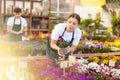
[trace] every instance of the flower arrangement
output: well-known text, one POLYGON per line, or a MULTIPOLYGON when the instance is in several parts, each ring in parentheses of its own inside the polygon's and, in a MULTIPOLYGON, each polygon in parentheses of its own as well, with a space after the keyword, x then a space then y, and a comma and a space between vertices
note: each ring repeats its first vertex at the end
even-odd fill
POLYGON ((110 68, 111 65, 110 62, 111 61, 115 62, 112 64, 115 64, 111 66, 113 67, 117 68, 120 67, 120 57, 119 56, 109 55, 107 53, 103 53, 102 52, 101 57, 93 57, 89 56, 88 61, 91 62, 95 62, 99 64, 103 64, 109 66, 110 68))
POLYGON ((107 54, 103 53, 101 57, 102 58, 96 57, 89 57, 88 61, 87 59, 83 59, 82 57, 82 59, 78 59, 77 64, 78 62, 79 66, 78 69, 79 73, 83 73, 89 76, 90 77, 92 77, 96 79, 97 80, 119 80, 120 79, 119 74, 120 76, 120 71, 119 73, 120 69, 117 67, 119 67, 118 62, 120 65, 120 61, 119 61, 117 56, 108 56, 107 54), (107 65, 109 64, 107 63, 111 60, 116 60, 115 63, 115 67, 107 65))
POLYGON ((45 51, 46 47, 44 43, 43 42, 35 41, 30 41, 16 42, 1 41, 0 42, 1 46, 0 44, 0 56, 5 56, 3 57, 12 56, 18 56, 18 57, 22 56, 35 55, 39 54, 43 54, 43 51, 45 51))
POLYGON ((99 53, 102 52, 100 53, 105 52, 110 52, 112 50, 107 46, 105 46, 99 43, 87 42, 80 44, 77 46, 78 51, 82 51, 84 53, 99 53))
POLYGON ((50 60, 46 60, 48 59, 41 61, 43 60, 37 61, 30 61, 32 62, 28 64, 31 66, 30 69, 36 75, 37 72, 37 78, 43 80, 43 79, 52 80, 118 80, 120 79, 119 74, 120 76, 120 71, 119 64, 120 66, 120 61, 118 56, 110 55, 106 55, 108 54, 104 53, 100 56, 102 57, 91 57, 84 59, 85 58, 76 59, 75 65, 74 63, 72 66, 69 66, 65 68, 65 75, 63 75, 63 68, 60 68, 60 66, 55 64, 52 64, 54 63, 50 60), (116 61, 115 62, 115 66, 111 66, 108 64, 110 60, 116 61), (43 63, 44 61, 44 65, 43 63))
POLYGON ((89 77, 86 75, 82 73, 80 73, 75 69, 77 69, 77 65, 71 66, 72 67, 67 67, 65 71, 66 75, 63 75, 63 69, 61 68, 57 65, 53 64, 54 63, 50 60, 44 59, 45 60, 36 61, 32 60, 28 61, 29 63, 29 69, 31 73, 35 74, 35 78, 36 77, 38 78, 35 80, 95 80, 95 78, 89 77))
POLYGON ((31 40, 37 40, 35 39, 39 40, 40 39, 44 39, 44 40, 49 37, 50 37, 51 33, 47 33, 39 32, 33 32, 33 33, 28 35, 27 37, 31 40))

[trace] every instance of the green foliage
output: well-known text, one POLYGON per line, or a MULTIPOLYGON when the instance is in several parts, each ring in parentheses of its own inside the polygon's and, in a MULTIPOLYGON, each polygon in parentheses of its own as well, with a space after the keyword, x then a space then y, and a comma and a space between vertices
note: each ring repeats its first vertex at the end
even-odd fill
POLYGON ((103 25, 99 22, 102 22, 101 18, 97 17, 94 21, 94 25, 95 29, 98 29, 103 27, 103 25))
POLYGON ((110 42, 114 40, 109 36, 105 35, 107 36, 95 36, 94 35, 93 40, 98 40, 100 42, 110 41, 110 42))
POLYGON ((95 29, 99 29, 103 27, 103 25, 101 23, 102 21, 100 17, 96 17, 96 19, 88 18, 81 21, 80 28, 81 29, 84 31, 83 36, 84 37, 88 38, 86 39, 91 39, 92 38, 92 34, 97 30, 95 29))
POLYGON ((113 15, 111 21, 113 32, 113 34, 116 35, 120 36, 120 32, 116 30, 120 30, 120 11, 117 17, 116 14, 114 17, 113 15))
MULTIPOLYGON (((78 51, 82 51, 82 53, 100 53, 107 52, 111 52, 111 49, 108 47, 98 48, 94 46, 92 46, 88 48, 85 47, 87 46, 80 44, 78 44, 77 49, 78 51)), ((102 46, 102 45, 101 44, 101 46, 102 46)))
POLYGON ((91 27, 91 30, 96 29, 98 29, 104 26, 99 22, 103 22, 102 21, 100 17, 96 17, 96 19, 95 20, 91 18, 88 18, 81 21, 80 27, 81 29, 85 29, 91 27))
POLYGON ((58 44, 60 48, 64 48, 70 46, 68 45, 70 44, 65 41, 60 41, 56 44, 58 44))
POLYGON ((79 50, 84 51, 85 49, 85 47, 83 45, 79 44, 78 43, 77 50, 79 50))
POLYGON ((80 25, 82 25, 79 27, 83 29, 89 26, 93 23, 93 19, 90 18, 82 20, 80 25))
POLYGON ((116 0, 106 0, 107 3, 112 3, 116 0))

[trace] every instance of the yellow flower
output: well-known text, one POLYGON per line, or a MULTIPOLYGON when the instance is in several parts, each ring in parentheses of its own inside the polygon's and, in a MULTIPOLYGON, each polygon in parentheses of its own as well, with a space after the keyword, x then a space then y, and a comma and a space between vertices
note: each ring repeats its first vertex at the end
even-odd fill
POLYGON ((112 31, 112 28, 108 28, 107 31, 109 33, 113 32, 112 31))
POLYGON ((35 37, 33 35, 29 35, 28 37, 29 39, 33 39, 35 37))
POLYGON ((118 59, 116 60, 120 60, 120 56, 117 56, 118 59))
POLYGON ((119 58, 118 56, 113 56, 112 60, 116 61, 120 59, 119 58))
POLYGON ((94 57, 94 61, 92 61, 98 63, 99 62, 99 58, 98 57, 94 57))
POLYGON ((103 42, 98 42, 101 44, 103 44, 103 42))
POLYGON ((108 55, 106 53, 102 53, 101 57, 104 58, 106 58, 108 55))
POLYGON ((42 34, 41 37, 43 40, 45 38, 45 34, 42 34))
POLYGON ((105 59, 101 62, 104 64, 108 64, 108 60, 106 59, 105 59))
POLYGON ((98 63, 99 62, 99 58, 98 58, 94 59, 93 63, 94 62, 98 63))
POLYGON ((88 57, 89 60, 93 60, 93 57, 91 56, 88 57))
POLYGON ((120 48, 120 41, 114 41, 113 44, 113 46, 120 48))
POLYGON ((114 56, 115 55, 110 55, 108 56, 112 59, 114 56))

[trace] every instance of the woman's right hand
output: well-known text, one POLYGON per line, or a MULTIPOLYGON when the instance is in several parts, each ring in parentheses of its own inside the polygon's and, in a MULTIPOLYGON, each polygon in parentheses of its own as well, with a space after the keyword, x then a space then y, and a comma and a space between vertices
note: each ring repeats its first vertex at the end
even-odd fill
POLYGON ((58 51, 58 55, 61 56, 65 56, 61 49, 59 47, 58 51))

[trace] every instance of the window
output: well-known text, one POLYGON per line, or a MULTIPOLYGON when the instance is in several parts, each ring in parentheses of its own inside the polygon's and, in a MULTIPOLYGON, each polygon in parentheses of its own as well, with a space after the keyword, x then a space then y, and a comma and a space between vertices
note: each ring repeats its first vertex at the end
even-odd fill
POLYGON ((56 16, 57 16, 61 17, 61 15, 63 15, 65 16, 62 16, 62 18, 65 17, 64 18, 68 17, 68 16, 71 12, 70 8, 71 10, 70 2, 68 3, 66 3, 66 0, 51 0, 51 14, 55 13, 53 14, 56 16))

